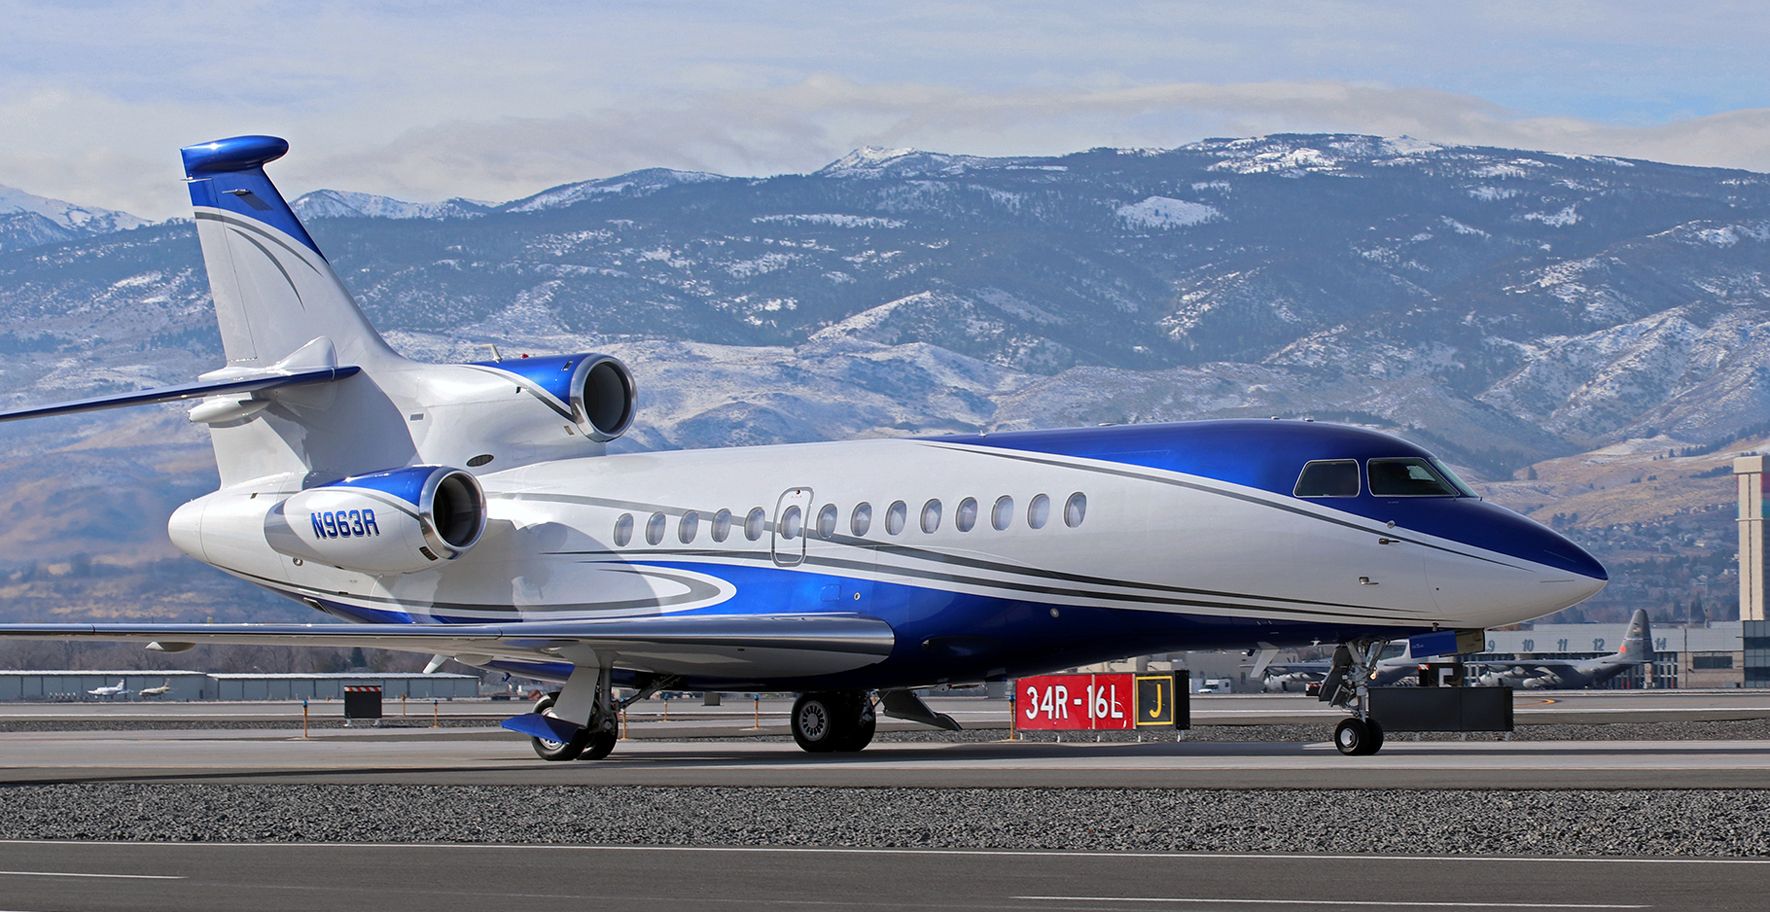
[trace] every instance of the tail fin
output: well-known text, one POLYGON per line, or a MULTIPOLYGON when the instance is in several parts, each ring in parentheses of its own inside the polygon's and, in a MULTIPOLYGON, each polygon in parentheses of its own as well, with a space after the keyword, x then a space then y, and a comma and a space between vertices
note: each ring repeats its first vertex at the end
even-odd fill
POLYGON ((226 358, 231 367, 272 366, 317 338, 329 337, 341 363, 366 366, 395 356, 369 323, 285 200, 266 176, 262 166, 288 152, 288 142, 275 137, 247 135, 187 147, 181 150, 203 255, 210 282, 226 358))
POLYGON ((1646 609, 1637 609, 1632 616, 1623 641, 1618 653, 1619 657, 1633 664, 1643 664, 1652 662, 1654 658, 1651 627, 1646 609))

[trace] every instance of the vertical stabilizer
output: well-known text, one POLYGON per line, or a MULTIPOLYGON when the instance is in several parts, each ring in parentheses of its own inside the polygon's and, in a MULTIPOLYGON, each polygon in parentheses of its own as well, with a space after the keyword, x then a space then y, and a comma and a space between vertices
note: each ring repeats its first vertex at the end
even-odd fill
POLYGON ((181 149, 205 264, 209 276, 225 354, 230 367, 269 367, 318 338, 329 338, 341 363, 366 366, 395 356, 365 318, 295 214, 265 174, 263 166, 287 153, 288 143, 273 136, 237 136, 181 149))
POLYGON ((1619 657, 1632 664, 1643 664, 1652 662, 1654 657, 1650 622, 1645 609, 1637 609, 1632 616, 1623 641, 1618 653, 1619 657))

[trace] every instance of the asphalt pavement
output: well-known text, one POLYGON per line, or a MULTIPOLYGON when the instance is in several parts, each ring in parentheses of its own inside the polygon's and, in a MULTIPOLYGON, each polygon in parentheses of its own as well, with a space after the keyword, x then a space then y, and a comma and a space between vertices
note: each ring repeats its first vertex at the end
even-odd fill
POLYGON ((1032 852, 989 850, 613 847, 565 846, 149 844, 0 842, 0 895, 8 912, 233 912, 247 905, 259 912, 349 908, 396 912, 572 907, 640 910, 830 908, 850 910, 954 909, 1047 910, 1481 910, 1763 910, 1770 860, 1505 857, 1426 857, 1325 854, 1032 852))

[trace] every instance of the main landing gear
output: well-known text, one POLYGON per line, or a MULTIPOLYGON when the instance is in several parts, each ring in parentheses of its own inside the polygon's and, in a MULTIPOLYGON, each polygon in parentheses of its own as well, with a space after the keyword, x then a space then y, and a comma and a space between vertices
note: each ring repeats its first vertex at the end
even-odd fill
POLYGON ((1352 717, 1341 721, 1334 730, 1334 745, 1344 756, 1368 756, 1377 753, 1385 742, 1383 728, 1371 714, 1369 706, 1369 690, 1377 662, 1388 640, 1364 638, 1340 645, 1336 650, 1331 670, 1321 686, 1319 699, 1352 712, 1352 717))
POLYGON ((621 710, 664 687, 673 686, 678 678, 669 676, 650 678, 636 693, 624 700, 616 701, 611 690, 612 667, 596 661, 593 653, 577 664, 561 691, 543 697, 536 703, 532 714, 505 721, 505 727, 529 734, 533 749, 540 758, 550 761, 597 760, 609 755, 618 739, 618 715, 621 710))
POLYGON ((877 718, 871 695, 865 692, 840 691, 803 693, 797 698, 791 712, 791 726, 794 739, 803 750, 814 753, 859 751, 869 744, 876 730, 877 718))
MULTIPOLYGON (((541 759, 551 761, 568 761, 580 759, 602 759, 611 753, 617 740, 617 733, 613 728, 603 729, 593 725, 580 728, 566 741, 535 737, 531 739, 533 749, 541 759)), ((555 719, 553 709, 556 699, 556 695, 550 694, 539 698, 534 707, 535 713, 555 719)))

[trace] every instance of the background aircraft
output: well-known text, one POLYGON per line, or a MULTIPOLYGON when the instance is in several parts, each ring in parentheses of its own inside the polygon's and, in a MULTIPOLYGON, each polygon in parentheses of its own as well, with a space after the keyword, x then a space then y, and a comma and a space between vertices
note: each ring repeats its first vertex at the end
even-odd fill
MULTIPOLYGON (((1588 553, 1546 527, 1481 500, 1429 451, 1385 433, 1322 423, 1247 420, 610 455, 606 449, 636 418, 636 382, 620 360, 592 353, 455 364, 421 364, 397 355, 371 326, 262 168, 289 148, 276 137, 240 136, 183 149, 188 186, 228 364, 193 383, 5 413, 11 419, 192 399, 190 419, 209 428, 222 487, 175 510, 167 526, 174 544, 191 556, 353 624, 0 624, 0 636, 137 640, 176 650, 195 643, 362 646, 412 651, 563 684, 505 727, 527 734, 544 760, 605 756, 616 743, 617 684, 639 699, 660 689, 797 691, 792 730, 807 751, 858 750, 872 738, 877 712, 937 721, 911 688, 951 682, 996 680, 1131 655, 1187 649, 1337 642, 1347 647, 1355 680, 1367 678, 1387 642, 1409 636, 1511 623, 1566 608, 1600 591, 1608 574, 1588 553)), ((1370 754, 1383 744, 1361 687, 1337 695, 1352 715, 1335 730, 1343 753, 1370 754)))
MULTIPOLYGON (((1472 678, 1482 686, 1506 685, 1522 689, 1576 689, 1597 686, 1631 668, 1652 663, 1651 629, 1646 610, 1637 609, 1633 615, 1620 648, 1613 654, 1589 659, 1532 659, 1469 662, 1465 664, 1472 678)), ((1262 689, 1268 693, 1308 691, 1309 685, 1324 680, 1332 664, 1326 660, 1267 664, 1262 689)), ((1391 644, 1370 678, 1377 687, 1408 683, 1423 660, 1409 656, 1406 644, 1391 644)))
POLYGON ((1637 609, 1633 615, 1620 648, 1612 654, 1589 659, 1524 659, 1507 662, 1488 661, 1473 663, 1479 683, 1490 686, 1504 684, 1523 689, 1576 689, 1597 686, 1632 668, 1651 663, 1654 657, 1650 624, 1646 610, 1637 609))
POLYGON ((138 696, 143 697, 154 697, 163 696, 171 691, 169 680, 165 680, 160 686, 144 688, 138 692, 138 696))
POLYGON ((120 679, 115 685, 101 686, 88 691, 88 695, 106 699, 118 696, 122 694, 126 691, 125 682, 120 679))

